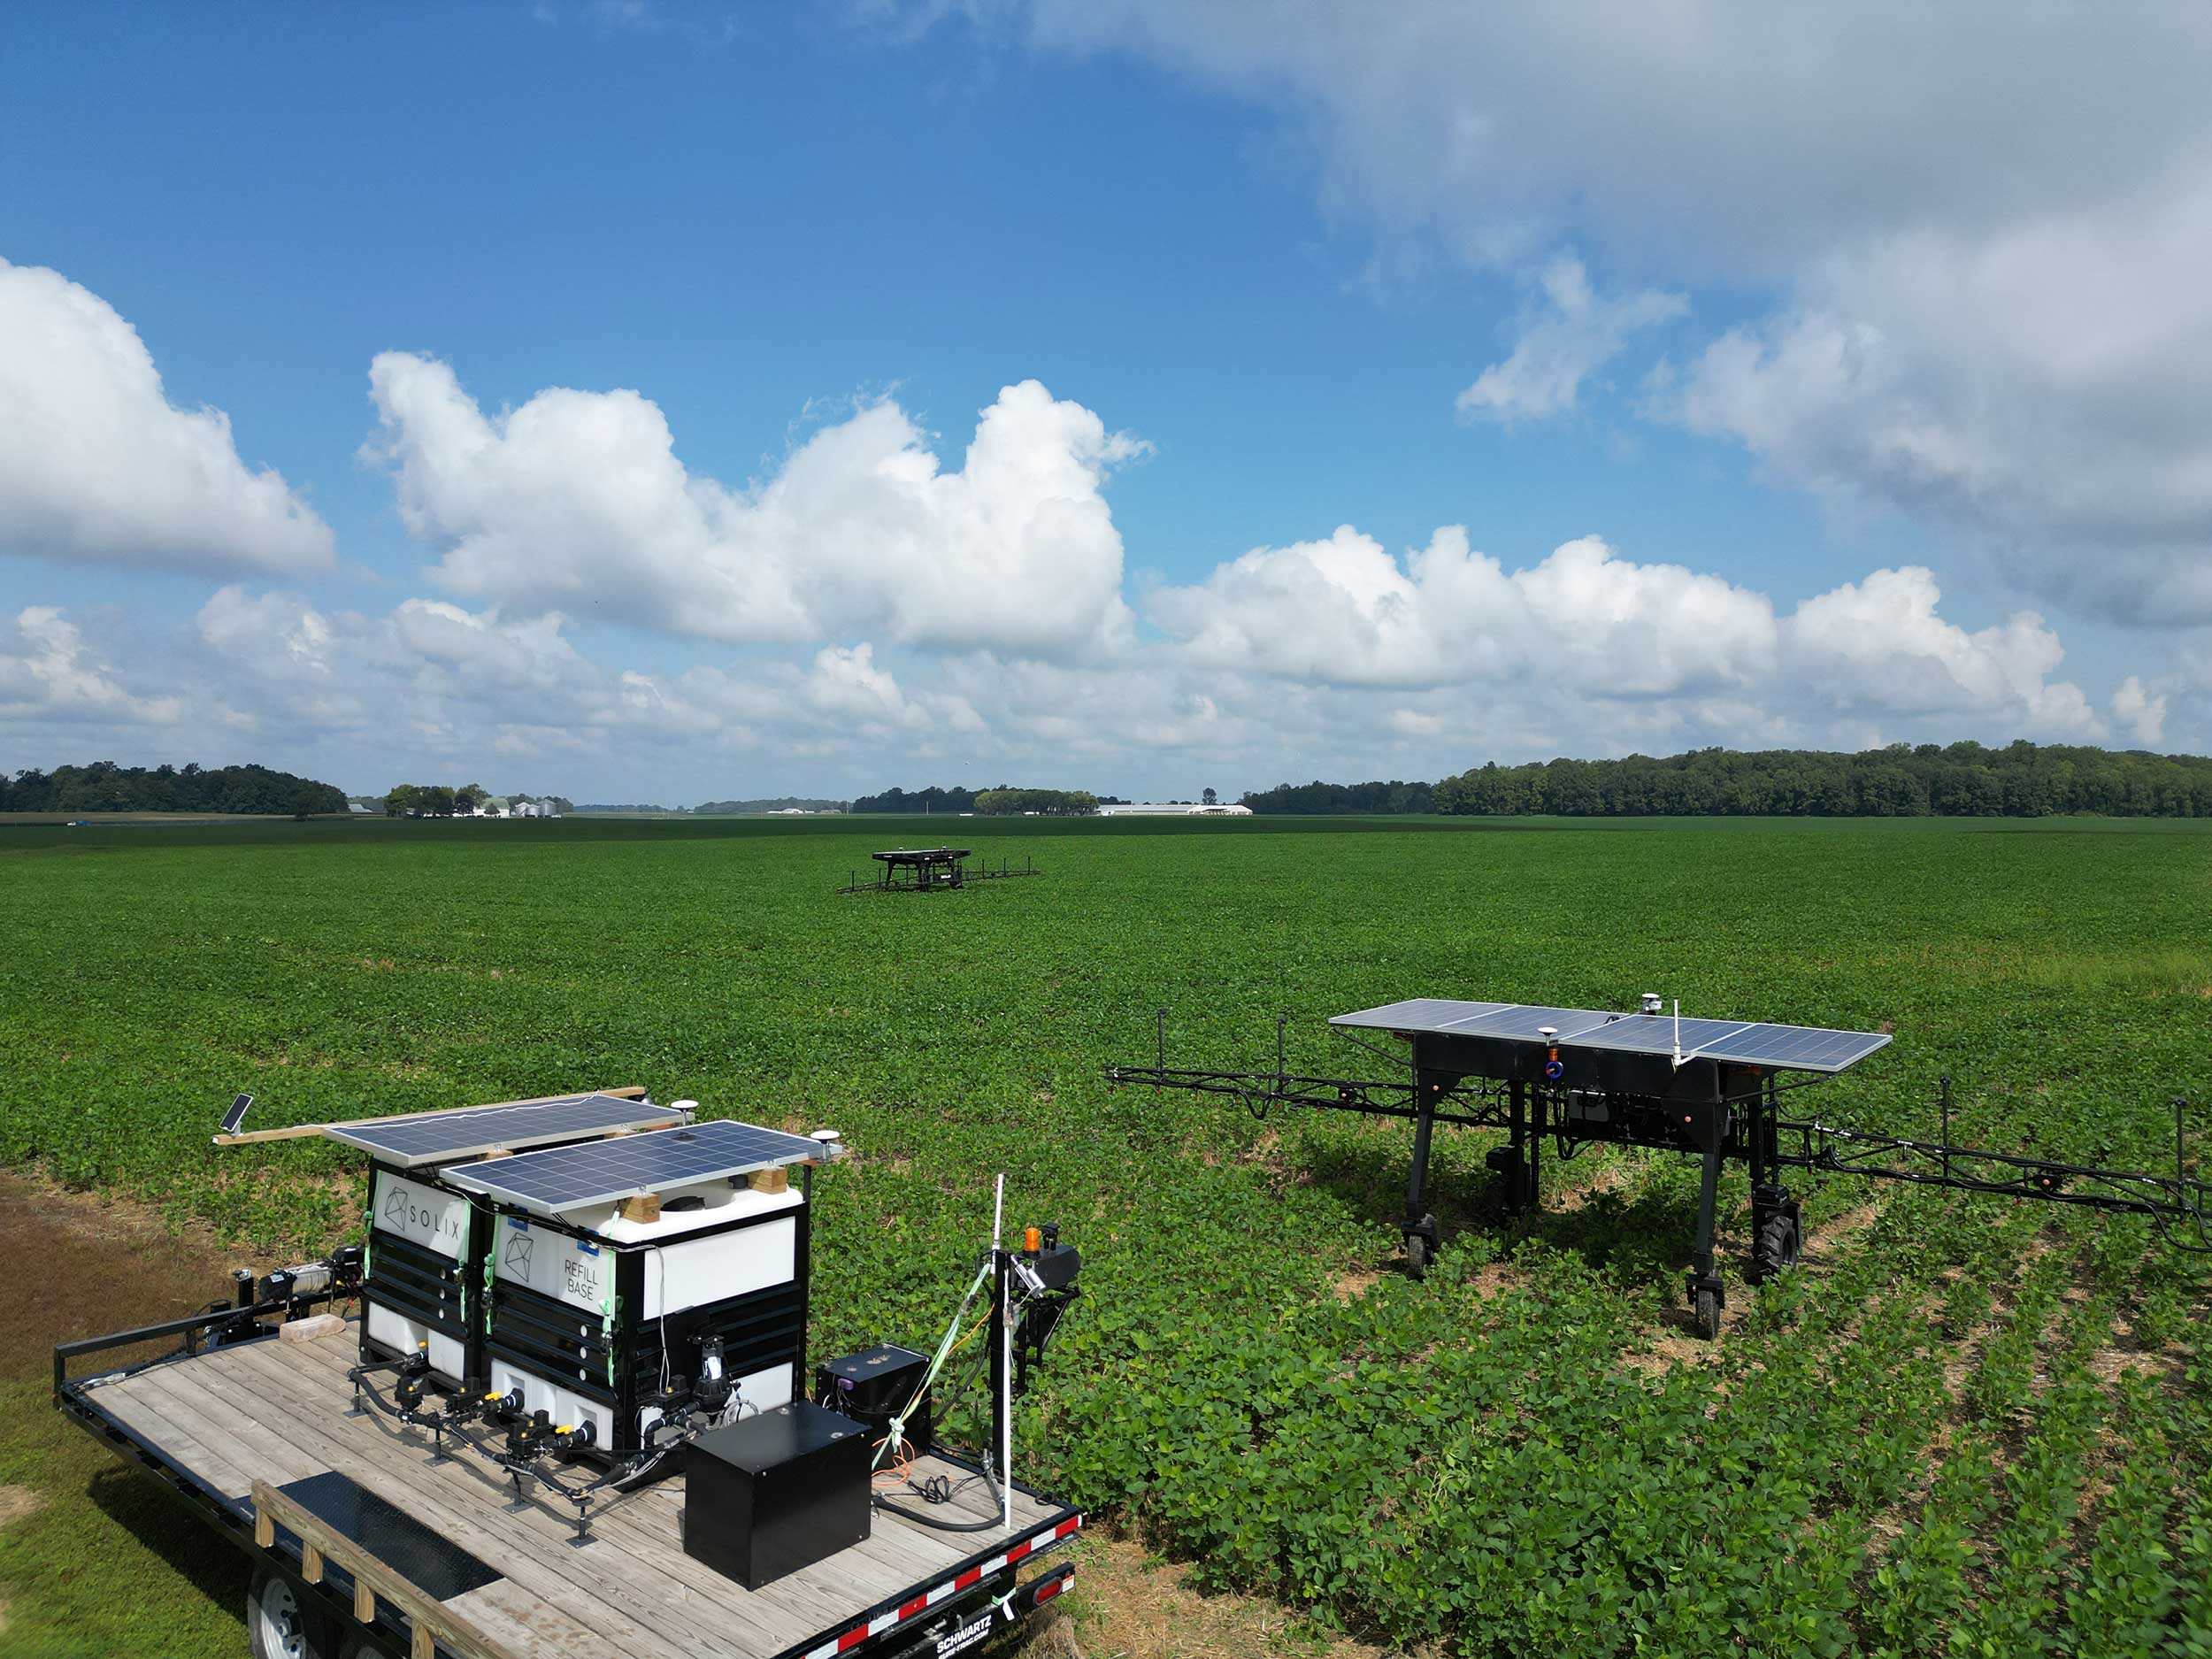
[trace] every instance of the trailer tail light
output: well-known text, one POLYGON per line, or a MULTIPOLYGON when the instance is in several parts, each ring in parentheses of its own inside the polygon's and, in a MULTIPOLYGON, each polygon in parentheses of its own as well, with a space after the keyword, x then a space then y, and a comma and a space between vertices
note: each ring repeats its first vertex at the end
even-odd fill
POLYGON ((1031 1580, 1020 1594, 1028 1609, 1033 1609, 1055 1598, 1071 1585, 1075 1571, 1075 1563, 1067 1561, 1031 1580))

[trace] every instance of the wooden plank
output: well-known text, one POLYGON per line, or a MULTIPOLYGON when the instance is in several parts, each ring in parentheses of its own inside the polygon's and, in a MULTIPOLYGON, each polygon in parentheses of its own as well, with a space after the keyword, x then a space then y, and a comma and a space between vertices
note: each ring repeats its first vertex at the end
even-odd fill
POLYGON ((427 1111, 286 1126, 279 1128, 212 1135, 212 1145, 222 1147, 318 1136, 329 1128, 346 1128, 422 1120, 452 1112, 489 1110, 503 1106, 534 1104, 571 1098, 579 1094, 598 1094, 623 1099, 642 1099, 647 1092, 643 1086, 623 1086, 519 1100, 441 1109, 427 1111))
POLYGON ((497 1634, 517 1651, 548 1659, 606 1659, 607 1643, 600 1635, 504 1578, 452 1599, 447 1605, 460 1609, 487 1631, 497 1634))
MULTIPOLYGON (((641 1528, 672 1550, 680 1548, 684 1481, 680 1474, 632 1491, 604 1509, 603 1514, 625 1513, 639 1520, 641 1528)), ((932 1572, 992 1540, 994 1533, 947 1534, 879 1509, 876 1518, 876 1536, 910 1540, 921 1553, 918 1560, 907 1563, 932 1572)), ((1059 1509, 1018 1487, 1016 1494, 1016 1529, 1026 1530, 1061 1512, 1059 1509)), ((353 1361, 344 1344, 323 1343, 311 1355, 329 1372, 342 1390, 350 1389, 342 1374, 353 1361)), ((937 1474, 956 1483, 968 1478, 972 1471, 932 1455, 917 1460, 912 1472, 918 1480, 937 1474)), ((977 1492, 971 1491, 952 1501, 947 1518, 987 1519, 993 1510, 977 1492)), ((901 1585, 881 1590, 877 1599, 888 1594, 901 1585)))
MULTIPOLYGON (((496 1467, 465 1448, 445 1464, 429 1465, 430 1437, 377 1413, 349 1418, 351 1343, 250 1344, 163 1367, 162 1407, 193 1432, 204 1453, 272 1484, 333 1467, 405 1508, 506 1576, 513 1587, 484 1602, 484 1630, 524 1653, 570 1655, 650 1653, 760 1659, 850 1623, 870 1606, 940 1580, 957 1561, 1009 1537, 1002 1530, 943 1534, 880 1511, 871 1540, 753 1593, 681 1552, 681 1476, 623 1496, 593 1519, 593 1544, 576 1550, 565 1505, 541 1498, 519 1514, 504 1509, 508 1488, 496 1467)), ((1017 1527, 1024 1530, 1057 1511, 1018 1492, 1017 1527)), ((933 1458, 917 1461, 915 1474, 962 1479, 968 1472, 933 1458)), ((964 1494, 949 1513, 982 1519, 988 1512, 964 1494)))
POLYGON ((812 1625, 759 1648, 734 1639, 766 1634, 719 1629, 726 1614, 666 1582, 669 1563, 627 1559, 621 1572, 591 1573, 588 1590, 579 1585, 580 1570, 591 1557, 570 1546, 572 1532, 563 1517, 537 1505, 518 1513, 503 1508, 507 1486, 496 1468, 465 1450, 440 1466, 427 1463, 428 1440, 398 1438, 404 1431, 377 1412, 356 1420, 340 1417, 331 1406, 343 1402, 326 1387, 318 1401, 315 1377, 293 1363, 303 1350, 259 1344, 207 1357, 235 1373, 240 1409, 293 1437, 302 1448, 410 1511, 449 1539, 629 1653, 672 1646, 680 1654, 759 1659, 812 1633, 812 1625))
POLYGON ((242 1498, 254 1485, 252 1476, 211 1447, 150 1390, 134 1386, 156 1372, 148 1371, 126 1383, 112 1383, 102 1392, 101 1408, 110 1416, 142 1436, 227 1498, 242 1498))
MULTIPOLYGON (((688 1599, 703 1601, 719 1612, 718 1624, 733 1614, 746 1625, 767 1625, 745 1650, 772 1654, 911 1586, 915 1577, 866 1557, 826 1569, 812 1568, 754 1593, 693 1560, 682 1551, 679 1510, 671 1499, 653 1519, 638 1520, 634 1506, 681 1485, 680 1474, 656 1486, 642 1489, 594 1514, 594 1538, 628 1558, 635 1569, 676 1581, 688 1599)), ((427 1453, 428 1438, 380 1417, 369 1419, 388 1436, 414 1435, 406 1444, 418 1452, 427 1453)), ((344 1386, 344 1364, 328 1358, 334 1345, 310 1345, 323 1348, 322 1385, 344 1386)), ((458 1455, 480 1471, 489 1468, 480 1458, 465 1451, 458 1455)), ((278 1356, 288 1366, 298 1367, 299 1353, 278 1356)), ((557 1523, 566 1517, 549 1509, 557 1523)))
MULTIPOLYGON (((594 1514, 594 1548, 609 1547, 629 1559, 627 1570, 675 1581, 685 1596, 713 1609, 716 1626, 746 1631, 748 1653, 770 1654, 856 1617, 859 1611, 912 1586, 921 1573, 880 1558, 867 1543, 753 1592, 683 1553, 679 1509, 665 1498, 647 1515, 635 1507, 639 1501, 682 1486, 679 1476, 594 1514)), ((938 1571, 962 1552, 945 1552, 928 1570, 938 1571)))
POLYGON ((241 1417, 235 1392, 219 1379, 181 1366, 169 1378, 162 1408, 175 1419, 191 1425, 203 1440, 214 1446, 247 1476, 239 1495, 246 1495, 254 1479, 269 1479, 280 1483, 319 1472, 322 1463, 284 1439, 261 1432, 259 1424, 241 1417))
MULTIPOLYGON (((400 1609, 412 1625, 412 1650, 417 1659, 433 1659, 432 1637, 459 1659, 519 1659, 515 1652, 482 1632, 468 1617, 430 1596, 402 1574, 265 1481, 256 1481, 251 1494, 257 1518, 257 1540, 265 1520, 273 1519, 299 1537, 304 1548, 339 1563, 359 1583, 366 1582, 379 1600, 400 1609)), ((319 1562, 311 1582, 319 1581, 319 1562)))
MULTIPOLYGON (((946 1533, 879 1509, 870 1540, 754 1593, 717 1575, 694 1579, 700 1593, 743 1616, 758 1617, 765 1601, 775 1611, 816 1627, 850 1617, 854 1609, 885 1600, 922 1580, 940 1577, 966 1555, 1013 1535, 999 1529, 977 1533, 946 1533)), ((681 1474, 623 1495, 595 1516, 594 1532, 645 1562, 692 1579, 681 1544, 681 1474)), ((1018 1489, 1016 1495, 1017 1531, 1025 1531, 1059 1511, 1018 1489)), ((991 1509, 971 1492, 953 1501, 947 1518, 988 1519, 991 1509)), ((956 1483, 972 1472, 933 1456, 916 1460, 916 1479, 939 1473, 956 1483)), ((343 1356, 332 1357, 332 1343, 319 1356, 342 1386, 343 1356)))

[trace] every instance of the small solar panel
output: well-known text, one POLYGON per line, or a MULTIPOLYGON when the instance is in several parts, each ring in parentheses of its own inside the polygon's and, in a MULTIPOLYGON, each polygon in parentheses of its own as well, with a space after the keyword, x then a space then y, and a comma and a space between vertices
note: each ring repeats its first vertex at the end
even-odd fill
POLYGON ((448 1183, 483 1192, 495 1199, 546 1216, 822 1157, 821 1142, 735 1121, 720 1120, 466 1164, 445 1171, 448 1183))
POLYGON ((514 1150, 618 1131, 681 1122, 685 1114, 646 1102, 592 1093, 534 1102, 450 1110, 323 1129, 326 1137, 369 1152, 387 1163, 407 1168, 432 1162, 479 1156, 492 1150, 514 1150))

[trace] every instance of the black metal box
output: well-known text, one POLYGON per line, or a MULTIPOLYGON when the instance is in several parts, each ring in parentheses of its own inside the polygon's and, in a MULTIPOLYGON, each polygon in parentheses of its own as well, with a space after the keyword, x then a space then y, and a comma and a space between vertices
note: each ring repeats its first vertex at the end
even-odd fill
POLYGON ((684 1548, 688 1555, 754 1590, 869 1538, 872 1520, 870 1435, 862 1425, 841 1414, 800 1401, 702 1433, 685 1449, 684 1548))
MULTIPOLYGON (((928 1367, 926 1356, 896 1345, 883 1345, 816 1365, 814 1399, 857 1420, 869 1429, 872 1443, 887 1434, 891 1418, 913 1401, 928 1367)), ((902 1439, 909 1452, 917 1457, 927 1455, 933 1445, 932 1401, 925 1394, 902 1426, 902 1439)))

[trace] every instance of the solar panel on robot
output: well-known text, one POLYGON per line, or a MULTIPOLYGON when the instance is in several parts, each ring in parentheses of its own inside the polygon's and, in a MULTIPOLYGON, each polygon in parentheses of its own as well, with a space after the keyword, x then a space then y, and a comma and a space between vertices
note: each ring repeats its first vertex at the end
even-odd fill
POLYGON ((559 1424, 592 1425, 594 1448, 617 1456, 645 1447, 672 1380, 708 1375, 733 1383, 747 1412, 782 1405, 797 1397, 806 1328, 810 1216, 805 1190, 778 1180, 757 1190, 748 1177, 824 1156, 817 1141, 719 1120, 472 1164, 448 1171, 451 1184, 480 1198, 492 1217, 480 1372, 491 1394, 519 1394, 522 1408, 559 1424))
POLYGON ((427 1353, 433 1376, 449 1387, 483 1376, 482 1294, 492 1237, 491 1210, 473 1194, 446 1180, 452 1167, 494 1153, 562 1144, 619 1131, 683 1122, 684 1113, 618 1095, 588 1094, 394 1118, 324 1128, 326 1137, 369 1153, 371 1159, 371 1224, 362 1293, 361 1348, 364 1362, 427 1353))
POLYGON ((1539 1206, 1541 1152, 1548 1139, 1563 1159, 1588 1142, 1606 1142, 1693 1154, 1702 1161, 1697 1233, 1685 1287, 1701 1330, 1716 1335, 1726 1292, 1712 1256, 1718 1177, 1724 1163, 1739 1160, 1750 1167, 1754 1282, 1795 1263, 1803 1240, 1800 1203, 1780 1179, 1784 1168, 1816 1169, 2140 1213, 2182 1248, 2212 1248, 2203 1228, 2208 1190, 2182 1168, 2179 1102, 2176 1102, 2177 1171, 2170 1179, 1950 1146, 1948 1081, 1942 1083, 1943 1137, 1928 1142, 1783 1118, 1778 1074, 1796 1072, 1807 1082, 1839 1074, 1890 1043, 1886 1033, 1678 1016, 1647 993, 1637 1012, 1420 997, 1333 1018, 1337 1030, 1386 1033, 1407 1044, 1411 1076, 1405 1083, 1293 1076, 1283 1068, 1280 1025, 1274 1073, 1169 1068, 1164 1010, 1155 1065, 1109 1067, 1107 1079, 1234 1096, 1263 1112, 1278 1102, 1405 1118, 1415 1125, 1402 1231, 1410 1267, 1421 1272, 1440 1241, 1425 1190, 1432 1132, 1437 1125, 1505 1129, 1508 1140, 1485 1156, 1504 1213, 1517 1216, 1539 1206), (2175 1224, 2192 1226, 2198 1243, 2179 1238, 2175 1224))

